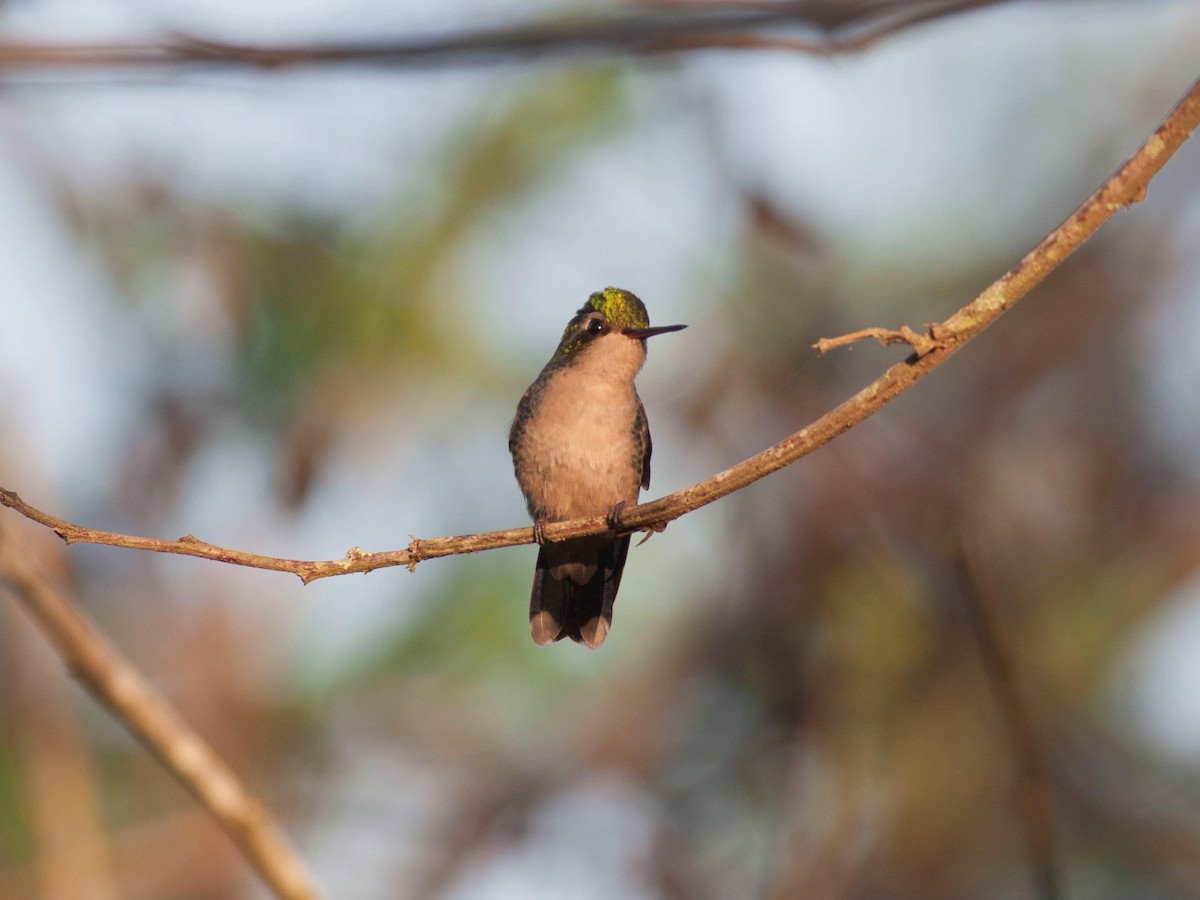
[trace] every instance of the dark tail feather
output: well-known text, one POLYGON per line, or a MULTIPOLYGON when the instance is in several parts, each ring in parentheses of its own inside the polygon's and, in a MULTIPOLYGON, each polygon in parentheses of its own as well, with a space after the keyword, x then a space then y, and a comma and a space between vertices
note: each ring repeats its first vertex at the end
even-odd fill
POLYGON ((559 640, 564 636, 563 629, 570 606, 570 599, 565 586, 550 574, 547 558, 547 549, 544 544, 539 550, 533 583, 529 612, 531 633, 535 644, 542 645, 559 640))
POLYGON ((530 603, 530 623, 533 640, 541 645, 568 637, 594 649, 603 643, 611 626, 613 605, 620 583, 631 539, 626 536, 613 541, 605 539, 599 546, 594 538, 543 545, 539 550, 530 603), (589 578, 583 584, 577 581, 582 577, 589 578))

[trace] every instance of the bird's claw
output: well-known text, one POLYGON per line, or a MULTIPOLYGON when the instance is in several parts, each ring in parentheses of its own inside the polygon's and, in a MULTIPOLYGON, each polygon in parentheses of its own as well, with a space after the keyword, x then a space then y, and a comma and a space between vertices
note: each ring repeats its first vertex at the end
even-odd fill
POLYGON ((623 512, 627 502, 622 500, 615 504, 610 510, 606 517, 609 528, 612 532, 617 533, 621 531, 623 527, 623 512))
POLYGON ((544 526, 545 523, 541 522, 536 522, 533 526, 533 536, 534 542, 540 546, 545 543, 544 526))
POLYGON ((667 526, 666 522, 650 523, 643 527, 644 535, 636 546, 640 546, 650 539, 653 534, 665 531, 667 526))

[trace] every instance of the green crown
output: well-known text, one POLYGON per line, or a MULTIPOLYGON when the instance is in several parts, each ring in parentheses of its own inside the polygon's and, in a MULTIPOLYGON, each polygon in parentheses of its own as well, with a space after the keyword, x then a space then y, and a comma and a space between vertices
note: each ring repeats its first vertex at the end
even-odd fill
POLYGON ((587 313, 590 309, 600 312, 614 328, 645 328, 650 326, 647 311, 641 300, 631 292, 610 286, 591 295, 580 313, 587 313))

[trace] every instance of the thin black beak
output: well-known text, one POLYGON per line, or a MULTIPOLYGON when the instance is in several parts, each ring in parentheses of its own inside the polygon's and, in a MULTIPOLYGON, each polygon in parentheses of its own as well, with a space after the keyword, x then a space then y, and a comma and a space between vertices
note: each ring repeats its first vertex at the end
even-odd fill
POLYGON ((635 338, 641 339, 645 339, 659 334, 678 331, 689 326, 680 324, 676 325, 641 328, 628 328, 622 329, 622 334, 635 338))

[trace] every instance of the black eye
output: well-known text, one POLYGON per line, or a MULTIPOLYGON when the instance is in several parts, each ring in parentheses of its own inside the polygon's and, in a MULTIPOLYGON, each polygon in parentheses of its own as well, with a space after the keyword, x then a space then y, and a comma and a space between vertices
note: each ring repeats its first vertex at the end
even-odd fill
POLYGON ((587 324, 586 329, 586 333, 591 336, 595 336, 601 334, 607 330, 604 322, 599 319, 591 319, 587 324))

